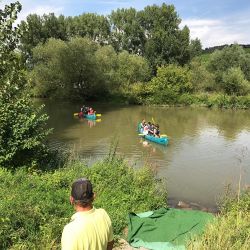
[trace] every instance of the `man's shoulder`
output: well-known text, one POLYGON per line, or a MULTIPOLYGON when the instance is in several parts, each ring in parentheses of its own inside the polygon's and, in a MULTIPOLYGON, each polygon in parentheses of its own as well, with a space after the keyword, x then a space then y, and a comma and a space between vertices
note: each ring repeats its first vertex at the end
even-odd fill
POLYGON ((101 208, 97 208, 96 210, 95 208, 95 212, 101 214, 109 216, 108 215, 108 214, 105 209, 101 208))

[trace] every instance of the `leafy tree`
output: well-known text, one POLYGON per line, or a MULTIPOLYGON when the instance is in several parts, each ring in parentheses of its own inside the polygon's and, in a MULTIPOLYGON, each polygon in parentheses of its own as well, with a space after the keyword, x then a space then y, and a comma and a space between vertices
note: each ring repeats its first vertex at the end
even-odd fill
POLYGON ((250 85, 249 81, 246 80, 242 71, 239 67, 235 68, 236 67, 233 67, 223 74, 222 79, 222 85, 224 90, 226 94, 233 95, 244 95, 248 94, 250 89, 250 85))
POLYGON ((31 56, 31 51, 37 44, 42 42, 44 41, 43 26, 42 18, 38 15, 37 14, 28 15, 28 16, 25 23, 25 21, 21 21, 20 28, 22 30, 23 34, 20 40, 21 41, 21 45, 20 47, 25 56, 25 59, 31 56))
POLYGON ((168 5, 163 2, 162 6, 152 5, 154 6, 147 6, 144 10, 140 12, 142 26, 146 35, 147 39, 145 46, 145 55, 151 64, 154 70, 159 66, 164 65, 171 63, 177 63, 183 65, 189 60, 189 31, 186 26, 181 30, 179 27, 181 20, 178 16, 173 5, 168 5))
POLYGON ((208 69, 213 73, 216 75, 216 83, 220 86, 222 82, 223 74, 231 68, 239 67, 242 71, 244 75, 247 80, 250 80, 250 55, 244 51, 244 49, 240 46, 236 44, 232 45, 234 46, 230 46, 226 47, 220 51, 218 50, 214 52, 213 53, 210 60, 208 64, 208 69))
POLYGON ((190 73, 187 68, 171 64, 171 65, 159 67, 157 70, 157 74, 149 83, 147 89, 152 93, 152 97, 151 102, 156 103, 173 103, 177 101, 178 96, 184 93, 189 93, 193 91, 193 87, 190 81, 190 73))
POLYGON ((26 21, 22 21, 20 25, 20 29, 24 32, 21 38, 21 48, 26 57, 30 58, 32 55, 32 49, 40 43, 44 43, 50 38, 55 38, 63 40, 67 40, 68 38, 66 23, 64 16, 62 14, 58 17, 55 16, 53 12, 42 16, 36 14, 32 14, 28 15, 26 21))
POLYGON ((132 53, 139 55, 143 55, 145 48, 146 36, 143 28, 140 21, 140 17, 138 12, 133 7, 128 9, 117 9, 116 11, 112 11, 111 15, 109 16, 112 29, 111 38, 111 43, 116 50, 117 51, 125 50, 132 53))
POLYGON ((34 56, 34 68, 31 74, 32 81, 34 85, 34 91, 35 95, 43 96, 44 95, 48 97, 55 96, 58 98, 77 99, 79 98, 92 99, 104 94, 106 91, 106 87, 105 80, 103 83, 103 78, 95 57, 95 53, 98 49, 98 45, 92 41, 86 38, 75 38, 67 42, 50 38, 44 45, 39 45, 33 50, 34 56))
POLYGON ((118 85, 116 81, 118 67, 118 63, 117 54, 114 49, 111 45, 107 45, 109 46, 105 46, 99 47, 95 53, 95 58, 99 69, 99 73, 102 77, 103 81, 107 84, 109 91, 112 92, 113 90, 117 90, 117 85, 118 85))
POLYGON ((126 51, 122 51, 124 52, 119 53, 117 57, 118 67, 116 71, 116 82, 121 86, 126 88, 127 87, 136 82, 141 81, 145 81, 149 79, 150 75, 150 69, 148 63, 146 59, 140 56, 130 54, 126 51))
POLYGON ((86 37, 98 43, 103 45, 108 43, 108 39, 110 32, 110 28, 109 23, 107 17, 100 15, 99 15, 92 13, 86 13, 81 15, 73 17, 66 18, 66 23, 68 36, 71 37, 79 36, 82 37, 86 37))
POLYGON ((67 43, 67 47, 62 50, 61 55, 61 59, 59 63, 63 76, 64 81, 63 84, 67 94, 72 98, 79 97, 87 99, 94 99, 101 95, 105 94, 106 90, 106 85, 102 81, 102 77, 98 68, 94 54, 98 48, 98 45, 94 42, 86 38, 74 38, 67 43))
POLYGON ((13 24, 17 18, 17 14, 21 9, 21 5, 18 1, 5 6, 5 9, 0 11, 0 88, 0 165, 7 168, 14 168, 21 165, 28 164, 36 164, 38 159, 38 153, 44 152, 45 146, 43 142, 50 130, 44 128, 48 117, 44 114, 41 114, 42 107, 34 108, 27 92, 28 88, 22 63, 21 64, 20 56, 16 50, 21 34, 21 32, 18 26, 13 29, 13 24))
POLYGON ((190 67, 191 81, 194 88, 194 91, 199 92, 201 92, 206 91, 204 92, 210 91, 214 91, 215 89, 215 85, 214 74, 208 71, 205 64, 200 57, 195 57, 197 58, 193 58, 190 64, 190 67))
POLYGON ((34 95, 37 96, 55 97, 73 99, 83 98, 89 100, 98 99, 115 92, 123 90, 135 82, 148 80, 150 76, 150 71, 148 63, 146 59, 140 56, 132 55, 125 51, 117 54, 111 46, 105 46, 101 47, 94 42, 86 38, 75 38, 67 42, 55 39, 49 39, 44 45, 40 45, 33 49, 34 59, 34 68, 30 74, 34 89, 34 95))
POLYGON ((190 51, 190 57, 193 58, 193 57, 201 55, 202 51, 202 46, 201 41, 197 38, 195 39, 190 41, 189 49, 190 51))
POLYGON ((67 45, 63 41, 56 39, 50 39, 43 45, 39 45, 33 49, 33 59, 34 69, 28 74, 31 79, 32 85, 32 95, 39 97, 64 97, 64 74, 60 67, 62 54, 62 50, 67 48, 67 45))

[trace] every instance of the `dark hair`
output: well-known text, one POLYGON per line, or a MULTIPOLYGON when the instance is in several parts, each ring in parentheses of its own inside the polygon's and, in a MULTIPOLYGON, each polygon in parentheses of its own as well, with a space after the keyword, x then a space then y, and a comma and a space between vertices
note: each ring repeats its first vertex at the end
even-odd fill
POLYGON ((92 185, 90 181, 88 179, 84 178, 81 178, 77 180, 72 184, 71 195, 74 199, 74 203, 84 207, 87 206, 93 202, 93 197, 94 195, 92 185))

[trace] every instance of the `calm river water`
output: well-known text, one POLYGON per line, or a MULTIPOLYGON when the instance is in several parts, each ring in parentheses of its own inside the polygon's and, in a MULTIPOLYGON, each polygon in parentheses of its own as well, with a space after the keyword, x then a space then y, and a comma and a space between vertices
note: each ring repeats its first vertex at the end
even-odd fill
POLYGON ((74 117, 73 113, 78 112, 81 104, 59 103, 48 101, 43 101, 46 105, 45 111, 50 115, 49 126, 54 128, 54 133, 50 138, 51 146, 56 147, 69 147, 90 162, 107 155, 112 141, 118 140, 118 154, 123 155, 128 162, 138 168, 146 163, 151 164, 157 171, 158 176, 166 178, 169 199, 175 201, 194 202, 206 207, 215 207, 218 197, 222 195, 227 185, 237 188, 241 175, 241 186, 243 187, 250 184, 250 110, 212 110, 204 108, 166 108, 160 107, 126 106, 91 104, 97 112, 102 114, 101 121, 91 122, 74 117), (168 146, 164 146, 153 143, 145 144, 138 136, 136 131, 137 123, 144 118, 149 122, 153 118, 160 126, 161 133, 170 136, 170 142, 168 146))

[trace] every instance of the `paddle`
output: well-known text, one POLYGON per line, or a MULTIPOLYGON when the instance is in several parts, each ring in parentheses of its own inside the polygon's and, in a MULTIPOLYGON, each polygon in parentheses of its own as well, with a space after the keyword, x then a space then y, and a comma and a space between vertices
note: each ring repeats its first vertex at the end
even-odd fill
POLYGON ((169 136, 165 134, 161 134, 163 135, 160 135, 160 137, 167 137, 169 136))
MULTIPOLYGON (((103 115, 99 114, 96 114, 97 117, 101 117, 103 115)), ((74 116, 78 116, 79 113, 74 113, 74 116)))

